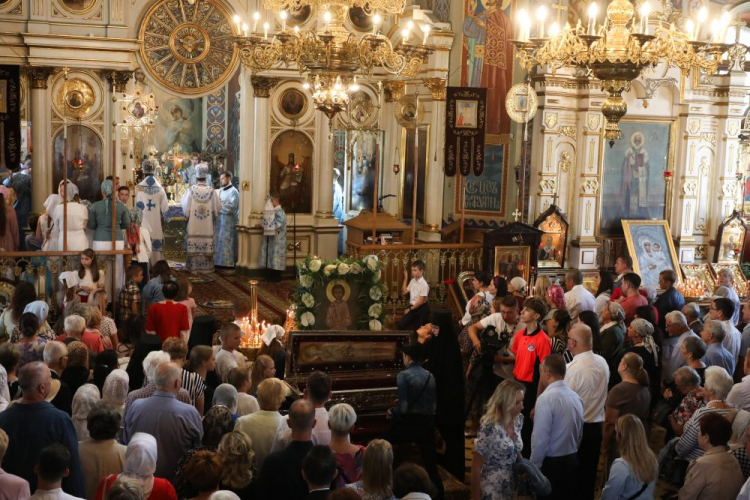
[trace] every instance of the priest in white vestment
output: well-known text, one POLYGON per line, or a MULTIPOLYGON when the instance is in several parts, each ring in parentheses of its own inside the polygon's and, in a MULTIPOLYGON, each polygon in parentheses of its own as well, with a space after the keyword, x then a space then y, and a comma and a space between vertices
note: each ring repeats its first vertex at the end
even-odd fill
POLYGON ((151 265, 164 258, 163 253, 164 245, 162 225, 163 216, 168 212, 168 199, 165 191, 163 187, 154 175, 155 169, 154 163, 150 160, 144 160, 142 167, 145 177, 143 181, 136 185, 135 206, 139 208, 143 211, 143 225, 149 232, 151 240, 151 252, 150 261, 151 265))
POLYGON ((187 219, 187 267, 189 272, 196 273, 208 273, 214 271, 214 240, 215 222, 221 208, 219 196, 214 189, 206 184, 206 178, 208 174, 208 166, 201 164, 196 167, 196 173, 197 183, 186 191, 181 201, 182 208, 187 219))

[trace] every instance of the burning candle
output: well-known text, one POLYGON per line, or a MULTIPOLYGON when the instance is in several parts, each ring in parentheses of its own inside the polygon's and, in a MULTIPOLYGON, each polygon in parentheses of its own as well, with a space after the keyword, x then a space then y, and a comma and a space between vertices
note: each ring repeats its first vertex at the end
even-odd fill
POLYGON ((267 39, 268 35, 269 24, 270 23, 266 22, 263 24, 264 32, 264 39, 267 39))
POLYGON ((285 32, 286 30, 286 25, 287 15, 286 11, 282 11, 280 14, 280 15, 282 22, 282 32, 285 32))
POLYGON ((588 9, 588 14, 589 18, 588 23, 588 35, 592 36, 595 35, 596 18, 598 11, 598 7, 596 3, 592 2, 588 9))
POLYGON ((242 26, 242 31, 245 37, 249 36, 248 35, 248 29, 249 29, 247 24, 245 23, 243 23, 242 26))
POLYGON ((423 32, 423 39, 422 44, 425 45, 427 44, 427 40, 430 32, 430 26, 425 24, 421 28, 423 32))
POLYGON ((260 19, 260 13, 256 11, 253 16, 254 21, 253 28, 253 32, 254 34, 257 30, 257 25, 260 19))
POLYGON ((651 9, 650 2, 644 2, 641 8, 641 32, 644 34, 648 34, 648 26, 649 16, 651 9))
POLYGON ((540 38, 544 38, 544 23, 548 14, 546 6, 542 5, 537 9, 536 16, 538 23, 539 21, 538 36, 540 38))
POLYGON ((233 21, 235 25, 236 29, 236 30, 239 34, 240 31, 241 19, 239 15, 235 14, 233 17, 233 21))
POLYGON ((382 21, 381 16, 376 12, 374 16, 373 17, 373 35, 376 35, 380 24, 382 21))

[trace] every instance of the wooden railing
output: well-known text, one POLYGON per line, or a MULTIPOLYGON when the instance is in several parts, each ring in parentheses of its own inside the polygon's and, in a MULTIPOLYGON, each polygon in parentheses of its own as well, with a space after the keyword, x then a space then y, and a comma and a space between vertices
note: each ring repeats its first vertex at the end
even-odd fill
POLYGON ((404 271, 409 272, 412 261, 421 260, 426 264, 424 276, 430 286, 429 303, 435 306, 444 306, 448 294, 446 280, 454 280, 462 271, 481 269, 483 248, 480 243, 448 244, 386 245, 359 245, 347 243, 347 253, 351 256, 363 257, 367 255, 376 255, 383 264, 383 273, 380 280, 388 287, 384 304, 393 313, 408 306, 408 296, 402 295, 401 291, 404 280, 404 271))

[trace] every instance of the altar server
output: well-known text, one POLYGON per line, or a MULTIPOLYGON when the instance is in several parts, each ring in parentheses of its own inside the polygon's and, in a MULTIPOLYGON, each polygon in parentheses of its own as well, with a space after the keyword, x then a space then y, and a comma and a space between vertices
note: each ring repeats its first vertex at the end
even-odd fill
POLYGON ((186 191, 181 201, 182 208, 187 219, 187 267, 189 271, 194 273, 199 272, 203 273, 214 272, 214 241, 215 221, 221 207, 219 196, 214 189, 206 184, 206 178, 208 174, 208 166, 200 163, 196 168, 197 183, 186 191))
POLYGON ((268 269, 269 277, 269 281, 279 282, 281 278, 281 273, 286 267, 286 250, 287 224, 284 210, 281 206, 278 194, 272 194, 267 201, 264 211, 263 232, 264 236, 258 263, 268 269))
POLYGON ((232 184, 232 173, 228 171, 221 174, 220 181, 221 187, 218 191, 221 204, 215 235, 215 249, 214 262, 216 266, 230 267, 234 267, 236 255, 236 226, 238 222, 239 210, 239 192, 232 184))
POLYGON ((143 225, 149 232, 151 240, 151 253, 150 260, 151 266, 163 259, 163 240, 162 219, 167 212, 168 208, 168 200, 164 189, 158 180, 154 177, 155 163, 153 160, 143 160, 142 169, 145 175, 145 179, 136 186, 135 205, 143 211, 143 225))

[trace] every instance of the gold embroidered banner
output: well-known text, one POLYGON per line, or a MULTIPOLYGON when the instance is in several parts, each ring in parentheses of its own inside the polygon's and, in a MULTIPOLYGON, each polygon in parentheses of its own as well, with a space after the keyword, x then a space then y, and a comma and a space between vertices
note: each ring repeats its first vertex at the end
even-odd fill
POLYGON ((14 169, 20 165, 21 161, 20 108, 21 91, 20 82, 20 66, 1 65, 0 70, 0 168, 14 169))
POLYGON ((455 175, 458 170, 464 177, 473 172, 477 177, 482 174, 484 166, 484 149, 487 88, 461 87, 447 87, 447 94, 445 158, 445 174, 450 177, 455 175))

